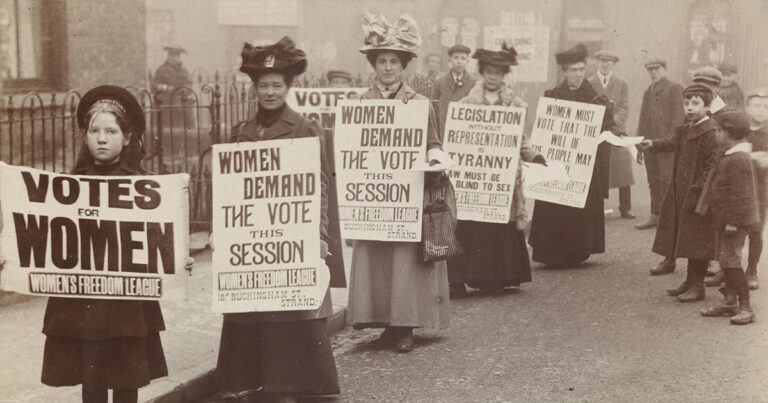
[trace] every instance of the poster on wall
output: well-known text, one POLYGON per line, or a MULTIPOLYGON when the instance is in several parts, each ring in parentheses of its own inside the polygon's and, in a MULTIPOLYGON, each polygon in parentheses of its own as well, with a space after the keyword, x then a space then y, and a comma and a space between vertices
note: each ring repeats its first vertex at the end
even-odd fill
POLYGON ((244 312, 267 312, 318 309, 322 303, 330 280, 330 273, 320 255, 321 196, 322 185, 319 138, 314 137, 213 145, 212 153, 213 212, 212 221, 213 256, 212 311, 221 313, 244 312))
POLYGON ((591 181, 598 146, 600 142, 601 127, 605 109, 604 105, 599 105, 540 97, 530 141, 532 147, 541 153, 547 161, 558 161, 564 164, 570 179, 568 181, 556 180, 540 183, 529 188, 527 194, 531 198, 572 207, 584 208, 591 181))
POLYGON ((417 171, 417 165, 426 161, 429 100, 411 100, 406 103, 401 100, 348 100, 339 102, 336 116, 334 148, 341 235, 347 239, 409 242, 421 241, 424 176, 424 172, 417 171))
POLYGON ((494 223, 508 223, 517 172, 526 113, 525 108, 512 108, 504 106, 475 105, 451 102, 448 109, 443 148, 451 157, 455 164, 447 173, 455 189, 458 219, 494 223))
POLYGON ((518 66, 513 67, 513 73, 517 82, 547 82, 548 78, 550 46, 549 33, 549 26, 543 25, 527 25, 525 26, 493 26, 485 27, 484 36, 484 48, 499 50, 505 41, 514 47, 517 53, 518 66))
POLYGON ((29 295, 102 299, 145 300, 183 299, 186 295, 186 280, 189 274, 184 268, 189 252, 188 194, 189 176, 185 174, 142 176, 93 176, 60 174, 26 167, 19 167, 0 163, 0 204, 2 208, 2 230, 0 234, 0 247, 5 263, 0 275, 1 289, 29 295))
POLYGON ((298 6, 300 0, 218 0, 218 21, 219 25, 243 26, 294 26, 298 25, 299 15, 298 6))

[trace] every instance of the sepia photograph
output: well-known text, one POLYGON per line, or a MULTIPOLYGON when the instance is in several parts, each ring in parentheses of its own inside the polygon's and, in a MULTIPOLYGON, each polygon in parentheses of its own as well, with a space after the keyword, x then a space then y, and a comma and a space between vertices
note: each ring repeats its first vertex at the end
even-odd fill
POLYGON ((768 402, 768 293, 759 286, 768 264, 761 256, 768 240, 768 0, 0 0, 0 403, 57 403, 626 402, 768 402))

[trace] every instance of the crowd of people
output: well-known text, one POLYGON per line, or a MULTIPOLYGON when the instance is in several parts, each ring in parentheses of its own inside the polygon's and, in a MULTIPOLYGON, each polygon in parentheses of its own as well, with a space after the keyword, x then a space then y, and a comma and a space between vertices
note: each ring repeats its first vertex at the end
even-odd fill
MULTIPOLYGON (((686 281, 666 293, 685 303, 705 299, 705 280, 711 260, 717 273, 709 283, 722 286, 723 301, 700 312, 705 316, 728 316, 733 324, 748 324, 756 318, 749 301, 750 289, 757 290, 757 270, 768 203, 766 164, 768 149, 768 89, 749 90, 744 98, 734 79, 736 67, 728 65, 698 69, 687 88, 666 78, 667 61, 651 56, 644 64, 652 82, 644 94, 637 135, 646 138, 638 146, 647 173, 651 197, 650 218, 637 229, 657 228, 652 250, 664 259, 649 272, 656 276, 673 272, 678 258, 688 259, 686 281), (741 266, 741 252, 749 239, 747 270, 741 266)), ((501 224, 459 221, 457 235, 465 253, 448 261, 424 262, 416 242, 353 241, 348 316, 353 329, 379 328, 384 330, 372 343, 404 353, 414 350, 414 328, 446 328, 449 321, 448 300, 467 294, 467 287, 493 293, 531 281, 531 260, 555 267, 572 267, 605 250, 605 201, 611 188, 618 188, 620 217, 631 219, 632 154, 625 148, 599 144, 585 207, 578 208, 537 200, 529 218, 523 189, 522 162, 546 164, 546 159, 523 139, 508 223, 501 224)), ((50 298, 43 327, 46 339, 42 381, 49 386, 82 385, 83 402, 106 402, 111 388, 114 402, 137 402, 137 389, 168 373, 159 335, 165 326, 158 302, 50 298)), ((214 381, 222 391, 255 391, 263 401, 291 402, 301 395, 331 395, 340 393, 326 321, 332 310, 329 292, 320 308, 312 311, 225 313, 214 381)), ((321 138, 324 215, 319 231, 322 253, 332 271, 331 286, 345 286, 334 178, 332 133, 287 107, 286 96, 295 78, 307 70, 307 56, 287 37, 270 46, 243 46, 241 70, 252 79, 258 98, 258 113, 234 127, 231 142, 311 137, 321 138)), ((143 173, 139 153, 144 127, 143 112, 133 96, 120 87, 102 86, 85 93, 77 110, 78 124, 85 134, 75 174, 102 175, 133 175, 143 173)), ((449 71, 442 76, 430 75, 433 105, 428 114, 427 150, 441 148, 449 102, 528 108, 504 78, 518 62, 515 49, 504 45, 501 50, 472 49, 460 44, 448 49, 449 71), (477 59, 477 74, 466 70, 469 58, 477 59)), ((628 137, 628 84, 612 70, 621 57, 608 49, 592 55, 598 61, 596 74, 586 78, 587 49, 582 44, 555 54, 564 81, 544 93, 544 97, 606 106, 601 130, 628 137)), ((389 99, 400 100, 427 99, 406 83, 405 69, 416 57, 421 40, 415 23, 405 15, 394 26, 381 16, 365 15, 362 53, 375 71, 376 82, 361 96, 362 100, 389 99)), ((339 69, 327 74, 332 86, 349 86, 352 75, 339 69)))

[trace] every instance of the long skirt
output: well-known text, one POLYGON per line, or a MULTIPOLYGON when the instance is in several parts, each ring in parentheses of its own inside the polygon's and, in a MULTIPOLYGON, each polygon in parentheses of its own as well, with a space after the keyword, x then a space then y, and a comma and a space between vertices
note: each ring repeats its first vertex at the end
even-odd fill
POLYGON ((396 326, 415 327, 444 328, 448 325, 448 305, 449 297, 446 261, 423 263, 418 243, 367 241, 355 241, 352 258, 351 281, 349 295, 349 314, 352 325, 356 328, 396 326))
POLYGON ((135 389, 149 384, 150 380, 166 376, 168 372, 159 333, 154 333, 144 337, 119 337, 93 340, 51 336, 47 336, 45 344, 42 373, 42 383, 51 386, 71 386, 81 384, 95 385, 112 389, 135 389))
POLYGON ((464 254, 448 262, 449 282, 454 283, 464 283, 474 288, 501 288, 511 286, 518 286, 522 283, 531 281, 530 261, 523 231, 518 230, 515 222, 503 224, 485 223, 470 221, 461 221, 457 233, 460 243, 464 249, 464 254))
POLYGON ((257 390, 273 393, 285 393, 303 395, 331 395, 339 393, 336 368, 328 333, 326 318, 309 320, 281 322, 245 323, 225 319, 223 325, 217 367, 215 373, 215 383, 218 390, 234 391, 257 390))

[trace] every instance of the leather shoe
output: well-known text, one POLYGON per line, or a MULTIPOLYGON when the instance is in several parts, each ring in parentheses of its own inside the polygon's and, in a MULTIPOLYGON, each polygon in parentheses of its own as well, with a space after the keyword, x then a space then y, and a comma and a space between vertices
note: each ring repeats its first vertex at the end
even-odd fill
POLYGON ((674 259, 665 258, 662 262, 660 262, 657 266, 650 270, 650 275, 660 275, 669 274, 674 272, 676 264, 674 259))
POLYGON ((650 229, 656 227, 658 223, 658 217, 657 215, 653 215, 645 222, 640 224, 636 224, 635 227, 636 229, 641 230, 650 229))
POLYGON ((627 211, 623 211, 620 213, 620 217, 624 219, 635 219, 636 217, 631 212, 627 211))
POLYGON ((691 285, 685 293, 681 294, 677 297, 680 302, 691 302, 703 300, 705 299, 705 289, 700 285, 691 285))
POLYGON ((667 288, 666 293, 671 296, 678 296, 684 293, 690 288, 690 284, 687 282, 683 282, 676 288, 672 289, 668 289, 667 288))

